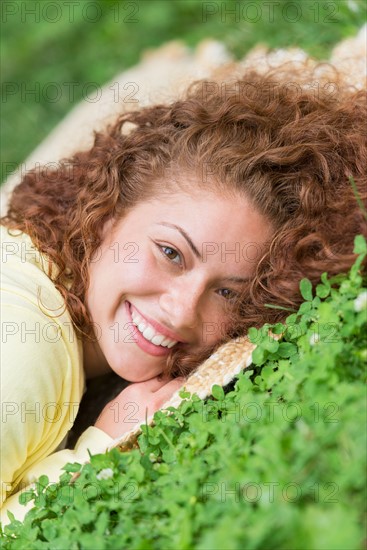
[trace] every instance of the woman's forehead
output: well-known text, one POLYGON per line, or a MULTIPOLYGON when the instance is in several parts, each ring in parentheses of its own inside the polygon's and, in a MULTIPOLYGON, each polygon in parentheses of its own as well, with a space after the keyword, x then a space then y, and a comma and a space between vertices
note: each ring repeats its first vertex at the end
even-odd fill
POLYGON ((238 195, 231 197, 216 193, 210 193, 196 190, 193 194, 178 192, 141 203, 131 210, 127 216, 116 225, 115 237, 123 237, 128 233, 143 238, 148 234, 153 237, 172 238, 178 242, 184 239, 197 258, 205 262, 218 258, 222 261, 230 261, 230 257, 236 259, 243 256, 243 251, 246 250, 246 257, 258 256, 259 248, 263 251, 264 243, 270 241, 273 232, 270 222, 254 208, 251 202, 238 195))

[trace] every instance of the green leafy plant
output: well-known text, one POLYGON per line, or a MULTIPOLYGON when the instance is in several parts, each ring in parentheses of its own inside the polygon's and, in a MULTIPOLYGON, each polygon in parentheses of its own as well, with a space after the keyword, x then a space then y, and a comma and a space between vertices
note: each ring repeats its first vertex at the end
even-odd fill
POLYGON ((159 549, 163 548, 196 549, 354 549, 363 548, 365 495, 365 365, 366 359, 367 289, 362 274, 362 263, 367 253, 366 240, 357 235, 354 252, 359 255, 350 272, 330 279, 325 272, 315 289, 305 278, 299 286, 304 300, 298 312, 290 314, 283 323, 250 330, 249 338, 258 345, 253 354, 253 366, 238 375, 236 381, 225 388, 214 386, 211 398, 203 401, 187 392, 182 392, 185 401, 168 415, 162 411, 155 413, 155 426, 144 426, 138 440, 139 448, 123 454, 116 449, 106 454, 92 456, 89 465, 67 464, 58 484, 49 484, 46 476, 40 477, 35 490, 24 493, 21 499, 35 503, 21 524, 13 517, 2 533, 3 549, 159 549))

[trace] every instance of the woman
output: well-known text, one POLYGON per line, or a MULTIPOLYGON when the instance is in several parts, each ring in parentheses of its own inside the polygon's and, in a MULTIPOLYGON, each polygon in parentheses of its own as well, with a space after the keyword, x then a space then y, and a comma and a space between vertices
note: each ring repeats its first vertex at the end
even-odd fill
POLYGON ((88 448, 93 454, 105 449, 108 443, 158 408, 183 384, 185 376, 225 341, 253 327, 284 318, 284 308, 293 309, 300 303, 299 280, 307 276, 315 285, 324 271, 331 275, 348 269, 354 261, 353 237, 367 230, 351 184, 350 177, 364 199, 366 145, 364 134, 366 113, 365 92, 344 89, 341 82, 334 82, 339 93, 288 86, 271 73, 264 76, 250 70, 243 78, 229 83, 199 82, 192 86, 184 99, 122 115, 106 133, 96 133, 93 148, 64 161, 56 173, 28 172, 13 193, 7 215, 2 220, 4 266, 3 331, 6 337, 4 386, 3 475, 4 499, 43 473, 56 482, 62 466, 69 461, 86 461, 88 448), (71 427, 83 392, 84 380, 112 370, 132 384, 103 409, 95 425, 84 432, 74 450, 55 451, 71 427))

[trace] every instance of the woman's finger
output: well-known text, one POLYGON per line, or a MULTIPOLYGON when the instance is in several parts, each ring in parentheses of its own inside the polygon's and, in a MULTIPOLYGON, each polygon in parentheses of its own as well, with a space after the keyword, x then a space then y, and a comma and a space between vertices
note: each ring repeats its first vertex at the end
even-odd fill
POLYGON ((166 375, 161 377, 157 376, 148 380, 146 380, 143 382, 135 382, 136 385, 141 385, 141 388, 145 391, 149 391, 153 393, 154 393, 167 384, 172 379, 171 377, 166 375))

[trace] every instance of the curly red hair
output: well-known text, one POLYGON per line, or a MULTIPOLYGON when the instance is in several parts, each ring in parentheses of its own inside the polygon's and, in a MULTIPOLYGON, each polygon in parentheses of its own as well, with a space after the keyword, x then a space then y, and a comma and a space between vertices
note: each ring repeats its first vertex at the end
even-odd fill
POLYGON ((89 280, 88 266, 101 241, 102 227, 111 218, 118 220, 140 202, 187 185, 177 174, 195 175, 197 186, 226 193, 243 193, 275 228, 274 237, 258 263, 255 277, 246 289, 233 321, 232 328, 215 347, 205 348, 198 354, 183 355, 182 350, 172 351, 165 370, 172 375, 186 375, 226 339, 245 332, 250 327, 284 319, 284 311, 264 307, 267 303, 296 310, 302 300, 299 290, 299 280, 306 276, 316 285, 324 271, 331 275, 348 270, 354 261, 353 240, 356 234, 367 234, 366 222, 349 180, 353 178, 361 200, 366 200, 366 157, 365 122, 367 118, 365 92, 346 88, 335 70, 336 96, 320 87, 318 92, 298 86, 289 86, 273 72, 263 75, 252 70, 221 87, 218 82, 200 81, 191 85, 185 97, 166 105, 156 105, 120 115, 104 132, 95 133, 94 145, 86 152, 77 152, 71 159, 65 159, 51 172, 35 169, 27 173, 12 194, 7 214, 0 223, 27 233, 41 252, 45 253, 60 269, 53 282, 63 296, 78 335, 93 340, 93 326, 84 301, 89 280))

